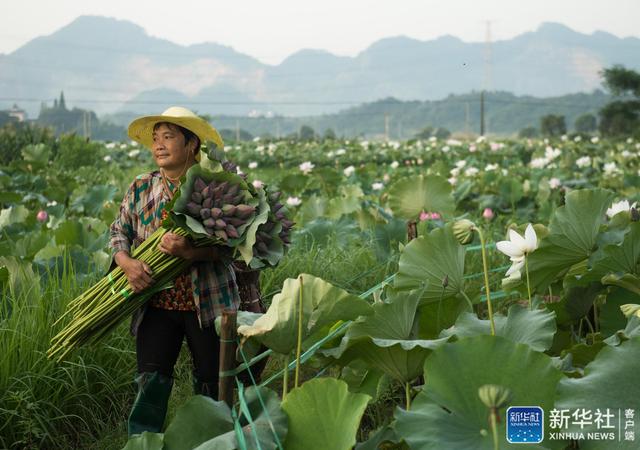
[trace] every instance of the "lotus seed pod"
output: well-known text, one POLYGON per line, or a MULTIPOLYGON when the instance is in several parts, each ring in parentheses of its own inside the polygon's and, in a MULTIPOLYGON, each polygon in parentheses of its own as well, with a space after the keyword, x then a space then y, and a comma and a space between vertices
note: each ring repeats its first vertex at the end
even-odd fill
POLYGON ((453 224, 452 230, 455 237, 461 245, 466 245, 470 243, 473 239, 473 232, 475 228, 475 224, 469 220, 465 219, 457 221, 453 224))
POLYGON ((205 198, 203 201, 202 206, 205 208, 209 208, 209 209, 213 207, 213 199, 211 198, 205 198))
POLYGON ((202 194, 198 192, 193 192, 191 196, 192 201, 199 205, 202 204, 203 198, 202 194))
POLYGON ((224 241, 227 241, 228 237, 225 231, 223 230, 215 230, 214 233, 217 237, 224 241))
POLYGON ((222 211, 225 216, 231 216, 235 215, 236 209, 237 207, 233 205, 229 204, 225 204, 222 208, 222 211))
POLYGON ((198 192, 202 192, 203 190, 207 185, 202 178, 198 177, 195 179, 194 186, 194 191, 198 192))
POLYGON ((194 202, 189 202, 186 206, 187 210, 191 216, 195 216, 196 217, 199 215, 201 207, 200 205, 194 202))
POLYGON ((220 219, 216 219, 215 222, 215 227, 218 229, 224 229, 227 227, 227 223, 224 220, 220 219))
POLYGON ((239 235, 236 229, 233 225, 227 225, 226 229, 225 230, 227 234, 230 238, 238 238, 239 236, 239 235))
POLYGON ((204 208, 199 211, 200 216, 203 220, 208 218, 211 217, 211 209, 207 208, 204 208))
POLYGON ((212 218, 217 219, 221 217, 223 213, 221 209, 216 207, 212 207, 214 208, 211 208, 211 217, 214 217, 212 218))
POLYGON ((210 228, 214 228, 215 226, 215 220, 212 218, 208 218, 202 222, 205 227, 210 228))
POLYGON ((498 385, 487 384, 482 386, 478 389, 478 395, 485 406, 492 409, 500 409, 506 406, 509 402, 511 398, 511 392, 508 388, 498 385))

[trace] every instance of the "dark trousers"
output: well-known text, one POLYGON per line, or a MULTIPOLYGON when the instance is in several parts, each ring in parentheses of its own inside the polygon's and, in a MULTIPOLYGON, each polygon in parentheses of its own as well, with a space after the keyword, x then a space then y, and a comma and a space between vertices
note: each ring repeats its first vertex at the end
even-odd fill
POLYGON ((185 335, 192 358, 194 380, 201 383, 214 384, 218 382, 220 341, 214 326, 200 329, 195 311, 177 311, 148 307, 136 335, 137 364, 138 372, 157 372, 171 378, 185 335))

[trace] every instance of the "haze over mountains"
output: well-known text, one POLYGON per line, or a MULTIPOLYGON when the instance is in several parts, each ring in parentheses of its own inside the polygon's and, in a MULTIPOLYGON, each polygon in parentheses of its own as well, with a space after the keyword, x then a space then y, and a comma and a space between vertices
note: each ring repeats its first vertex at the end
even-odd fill
MULTIPOLYGON (((0 57, 0 109, 17 103, 33 117, 37 115, 41 101, 52 101, 63 89, 69 105, 91 109, 101 114, 129 111, 137 113, 156 113, 171 104, 184 104, 202 113, 244 115, 254 111, 288 115, 311 115, 335 112, 361 103, 392 97, 402 100, 433 100, 484 88, 486 47, 485 43, 468 43, 451 36, 425 41, 399 36, 378 40, 354 57, 337 56, 325 51, 304 49, 293 54, 277 65, 268 65, 221 44, 207 43, 185 46, 149 36, 141 27, 131 22, 96 16, 82 16, 53 34, 36 38, 10 54, 0 57)), ((491 43, 488 89, 540 97, 559 96, 568 93, 589 92, 601 86, 599 71, 614 64, 640 70, 640 38, 619 38, 603 31, 588 35, 576 32, 560 24, 546 23, 533 32, 524 33, 512 39, 491 43)))

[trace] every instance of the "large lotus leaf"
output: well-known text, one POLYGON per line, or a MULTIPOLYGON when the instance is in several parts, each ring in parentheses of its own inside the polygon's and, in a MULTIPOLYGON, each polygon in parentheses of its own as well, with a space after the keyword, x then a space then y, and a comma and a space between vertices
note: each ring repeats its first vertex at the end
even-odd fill
POLYGON ((629 319, 624 329, 619 330, 612 335, 608 338, 603 341, 609 345, 616 346, 625 341, 637 336, 640 336, 640 318, 636 316, 629 317, 629 319))
POLYGON ((404 178, 393 184, 389 189, 389 206, 396 217, 400 217, 409 220, 416 220, 419 216, 421 212, 436 212, 442 215, 451 214, 455 208, 455 203, 453 198, 451 185, 447 180, 440 176, 436 175, 421 175, 404 178))
POLYGON ((447 224, 444 228, 437 228, 427 235, 421 236, 408 243, 404 248, 400 256, 398 272, 394 281, 394 286, 400 290, 424 289, 422 303, 437 302, 441 299, 446 299, 454 296, 463 290, 464 282, 463 278, 465 253, 464 247, 459 244, 453 234, 451 224, 447 224), (448 277, 448 285, 443 289, 443 280, 448 277))
POLYGON ((25 221, 29 215, 27 208, 22 205, 16 205, 18 206, 13 206, 6 209, 2 209, 0 212, 0 229, 4 228, 17 223, 21 223, 25 221))
POLYGON ((288 279, 284 282, 282 291, 272 298, 272 302, 267 312, 250 326, 243 325, 238 328, 238 333, 246 337, 254 337, 270 348, 279 353, 287 354, 295 348, 297 343, 299 310, 298 306, 301 293, 302 295, 303 340, 324 326, 334 323, 340 320, 351 320, 363 315, 371 314, 372 310, 366 301, 344 291, 317 277, 307 274, 302 274, 296 279, 288 279))
MULTIPOLYGON (((606 210, 611 203, 613 192, 601 189, 584 189, 570 192, 566 195, 565 204, 556 210, 549 226, 549 234, 541 240, 539 247, 528 258, 529 273, 532 290, 537 291, 543 291, 557 278, 563 275, 573 265, 589 258, 595 250, 599 229, 604 220, 606 210)), ((519 286, 526 286, 526 278, 523 271, 519 286)))
POLYGON ((579 440, 580 449, 592 450, 605 448, 628 449, 638 449, 638 442, 624 441, 625 410, 634 408, 637 422, 637 415, 640 408, 640 386, 637 375, 640 371, 640 335, 627 341, 616 347, 607 346, 600 351, 593 362, 587 365, 582 378, 561 380, 557 388, 557 399, 554 407, 560 411, 569 409, 569 415, 578 409, 584 409, 592 413, 587 423, 582 426, 570 419, 562 430, 557 430, 577 433, 606 432, 622 433, 620 440, 616 440, 615 447, 604 445, 604 441, 590 440, 579 440), (595 419, 598 411, 603 415, 607 414, 607 408, 613 417, 602 417, 601 426, 612 425, 612 429, 600 429, 595 419), (623 425, 620 431, 618 419, 623 425))
POLYGON ((256 241, 256 233, 259 226, 267 222, 269 215, 270 209, 264 189, 258 189, 258 195, 259 201, 256 216, 247 229, 246 233, 246 237, 243 243, 238 248, 239 251, 245 263, 249 265, 253 257, 253 246, 256 241))
POLYGON ((602 278, 602 283, 606 285, 610 285, 620 287, 625 289, 635 294, 640 295, 640 276, 633 274, 628 273, 623 275, 611 274, 607 275, 602 278))
POLYGON ((163 450, 163 439, 164 435, 161 433, 156 433, 145 431, 141 434, 137 434, 130 437, 125 446, 122 450, 163 450))
POLYGON ((371 396, 371 401, 375 402, 379 397, 389 386, 389 377, 380 371, 369 367, 363 360, 354 360, 348 365, 343 367, 339 378, 347 383, 349 387, 349 391, 353 393, 364 393, 371 396))
MULTIPOLYGON (((512 305, 509 309, 507 317, 501 314, 494 314, 494 322, 496 335, 504 337, 514 342, 526 344, 536 351, 545 351, 551 347, 556 330, 555 313, 547 310, 530 310, 517 305, 512 305)), ((456 335, 458 338, 490 334, 490 320, 480 320, 474 313, 464 312, 459 317, 454 326, 442 332, 441 337, 456 335)))
POLYGON ((361 199, 364 195, 359 185, 349 185, 341 187, 339 197, 332 198, 329 202, 328 217, 332 219, 336 219, 345 214, 350 214, 360 209, 361 199))
POLYGON ((75 199, 72 205, 73 207, 78 208, 87 215, 94 216, 98 216, 104 207, 104 203, 113 200, 117 192, 117 187, 110 185, 98 185, 96 186, 92 186, 87 189, 86 193, 75 199))
POLYGON ((49 159, 50 149, 43 142, 38 144, 31 144, 24 147, 21 152, 24 160, 41 165, 46 165, 49 159))
MULTIPOLYGON (((535 351, 525 344, 518 344, 499 336, 475 336, 446 344, 433 352, 425 361, 425 388, 414 400, 411 411, 396 409, 396 433, 408 442, 412 449, 489 450, 494 449, 488 416, 489 410, 480 400, 477 389, 488 384, 501 385, 511 390, 512 397, 509 405, 538 405, 548 412, 553 404, 556 385, 563 375, 554 366, 550 356, 535 351)), ((520 448, 506 443, 505 421, 501 420, 498 426, 498 437, 501 448, 520 448)), ((532 445, 528 448, 549 448, 541 445, 532 445)))
POLYGON ((222 401, 217 402, 208 397, 197 395, 192 397, 182 406, 178 410, 175 416, 167 428, 164 436, 165 450, 190 450, 211 439, 234 429, 230 410, 226 403, 222 401))
POLYGON ((420 300, 420 291, 414 291, 403 296, 395 296, 393 303, 377 303, 373 305, 374 314, 363 318, 351 324, 346 334, 337 348, 325 351, 324 354, 331 356, 339 360, 342 365, 355 359, 361 359, 374 368, 401 382, 408 382, 416 378, 422 373, 424 360, 432 350, 444 344, 449 338, 426 340, 418 338, 418 322, 416 314, 418 304, 420 300))
POLYGON ((289 419, 289 428, 284 446, 288 450, 330 449, 335 450, 349 450, 356 444, 356 434, 362 417, 370 397, 364 394, 353 394, 348 391, 347 384, 342 381, 330 378, 316 378, 305 383, 300 387, 292 390, 281 404, 289 419))
MULTIPOLYGON (((246 411, 241 407, 239 419, 247 449, 252 450, 260 448, 266 450, 278 448, 278 443, 283 444, 287 434, 288 424, 287 416, 281 407, 278 395, 273 391, 263 387, 259 388, 260 398, 258 394, 258 389, 252 386, 245 391, 246 411), (250 424, 245 412, 249 413, 251 420, 250 424), (263 403, 266 408, 262 407, 263 403)), ((235 431, 230 431, 199 445, 195 450, 223 450, 240 448, 235 431)))
POLYGON ((433 339, 438 337, 443 329, 453 326, 460 315, 463 311, 468 311, 468 304, 462 296, 458 296, 447 299, 446 301, 429 303, 422 305, 418 308, 419 324, 419 337, 422 339, 433 339))
POLYGON ((354 450, 410 450, 408 445, 398 437, 392 426, 386 425, 371 433, 366 441, 357 444, 354 450))

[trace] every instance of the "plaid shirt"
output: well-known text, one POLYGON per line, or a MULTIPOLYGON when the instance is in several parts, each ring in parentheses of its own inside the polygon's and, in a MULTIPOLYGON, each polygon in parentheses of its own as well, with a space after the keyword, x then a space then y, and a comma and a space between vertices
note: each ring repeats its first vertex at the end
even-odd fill
MULTIPOLYGON (((150 173, 137 176, 129 188, 121 204, 119 213, 110 229, 110 248, 113 256, 117 252, 123 250, 129 252, 139 245, 161 226, 163 206, 170 200, 163 186, 160 171, 155 171, 150 173)), ((211 326, 217 316, 221 315, 224 309, 238 309, 240 299, 234 271, 230 264, 217 262, 203 261, 193 263, 190 269, 194 300, 196 307, 196 311, 201 328, 211 326)), ((134 315, 130 331, 135 335, 144 315, 146 305, 134 315)))

